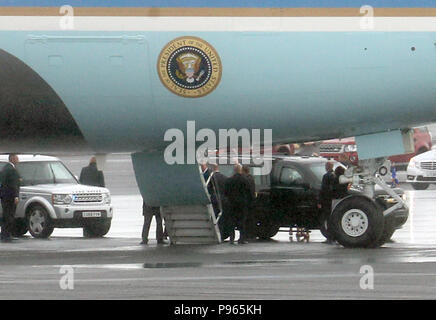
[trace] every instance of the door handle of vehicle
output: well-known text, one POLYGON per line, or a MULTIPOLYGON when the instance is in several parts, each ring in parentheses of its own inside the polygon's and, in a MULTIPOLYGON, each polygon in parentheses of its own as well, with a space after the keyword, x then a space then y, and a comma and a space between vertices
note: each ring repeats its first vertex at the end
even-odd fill
POLYGON ((26 200, 27 198, 27 196, 21 196, 21 198, 22 200, 26 200))

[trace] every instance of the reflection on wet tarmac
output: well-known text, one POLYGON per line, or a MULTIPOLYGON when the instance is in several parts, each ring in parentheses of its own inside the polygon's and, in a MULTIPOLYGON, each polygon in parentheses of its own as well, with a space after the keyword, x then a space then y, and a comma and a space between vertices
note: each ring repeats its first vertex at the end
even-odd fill
MULTIPOLYGON (((304 264, 311 265, 353 265, 376 264, 381 263, 385 264, 396 263, 423 263, 436 262, 436 251, 432 251, 431 253, 427 252, 425 256, 421 254, 414 255, 402 254, 387 255, 383 254, 360 257, 352 257, 348 256, 344 257, 321 258, 302 258, 275 260, 218 261, 216 262, 193 262, 189 261, 177 262, 149 262, 141 264, 140 263, 112 264, 88 264, 72 265, 72 267, 80 269, 110 269, 117 270, 162 269, 193 268, 218 268, 247 267, 251 266, 256 267, 263 266, 261 267, 280 265, 282 266, 287 265, 291 266, 304 264)), ((61 267, 56 264, 55 268, 61 267)))
POLYGON ((258 265, 275 264, 279 264, 289 263, 292 261, 286 260, 270 260, 266 261, 260 260, 253 260, 249 261, 237 261, 219 262, 213 263, 191 262, 187 262, 165 263, 160 262, 156 263, 145 263, 143 267, 147 269, 148 268, 183 268, 196 267, 194 268, 203 267, 212 267, 239 266, 258 265))
POLYGON ((172 263, 158 262, 156 263, 144 263, 143 268, 148 269, 154 269, 173 268, 194 268, 201 267, 205 264, 201 263, 195 262, 186 262, 172 263))

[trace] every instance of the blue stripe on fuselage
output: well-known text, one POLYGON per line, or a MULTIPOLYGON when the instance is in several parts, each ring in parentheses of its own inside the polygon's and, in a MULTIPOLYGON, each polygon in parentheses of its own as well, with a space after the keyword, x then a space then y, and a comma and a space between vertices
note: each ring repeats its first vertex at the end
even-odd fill
POLYGON ((436 7, 436 0, 419 0, 415 1, 405 0, 369 0, 362 2, 362 0, 272 0, 268 1, 262 0, 174 0, 79 0, 66 2, 65 0, 0 0, 0 6, 9 7, 60 7, 67 3, 74 7, 159 7, 163 8, 168 7, 187 7, 242 8, 341 8, 354 7, 358 8, 364 5, 368 5, 381 8, 429 8, 436 7))

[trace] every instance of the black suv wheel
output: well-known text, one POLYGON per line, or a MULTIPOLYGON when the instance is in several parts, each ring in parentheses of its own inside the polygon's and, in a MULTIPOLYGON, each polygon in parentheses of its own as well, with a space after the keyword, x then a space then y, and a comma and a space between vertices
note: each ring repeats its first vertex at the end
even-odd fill
POLYGON ((429 184, 427 183, 411 183, 411 184, 413 188, 413 189, 418 190, 426 190, 429 186, 429 184))
POLYGON ((269 239, 273 237, 279 232, 280 226, 273 221, 271 221, 271 217, 264 215, 257 215, 249 220, 247 224, 248 224, 248 233, 249 237, 257 237, 260 239, 265 240, 269 239))

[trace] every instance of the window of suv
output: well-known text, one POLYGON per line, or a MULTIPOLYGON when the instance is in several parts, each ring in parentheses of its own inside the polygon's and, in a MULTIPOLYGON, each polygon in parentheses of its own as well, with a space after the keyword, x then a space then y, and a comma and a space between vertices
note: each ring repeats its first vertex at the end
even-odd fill
POLYGON ((304 183, 304 179, 302 175, 297 169, 290 167, 283 167, 281 172, 280 177, 279 183, 282 185, 291 186, 300 186, 304 183))
POLYGON ((46 162, 42 161, 40 162, 21 162, 17 164, 17 169, 22 179, 21 185, 24 186, 40 184, 68 183, 78 183, 74 177, 65 167, 61 162, 51 161, 46 162))
POLYGON ((310 168, 311 170, 315 175, 317 179, 317 180, 322 181, 322 179, 325 173, 326 173, 325 164, 324 162, 320 163, 315 163, 310 165, 310 168))
MULTIPOLYGON (((318 163, 314 163, 310 165, 310 168, 311 170, 315 175, 318 181, 321 182, 323 177, 326 172, 325 166, 325 162, 320 162, 318 163)), ((346 167, 342 165, 342 164, 338 162, 334 162, 334 170, 339 166, 346 167)))
POLYGON ((77 182, 73 175, 70 172, 61 162, 51 162, 50 165, 56 181, 56 183, 75 183, 77 182))

